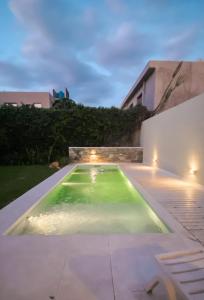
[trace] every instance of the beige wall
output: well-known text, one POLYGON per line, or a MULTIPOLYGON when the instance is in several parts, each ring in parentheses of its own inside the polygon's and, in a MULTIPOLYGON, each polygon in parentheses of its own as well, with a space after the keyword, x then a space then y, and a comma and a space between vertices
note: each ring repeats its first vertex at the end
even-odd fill
POLYGON ((166 61, 167 62, 158 61, 160 62, 155 62, 155 67, 156 69, 155 74, 156 72, 155 93, 155 100, 153 105, 154 107, 153 106, 154 110, 158 105, 172 77, 172 75, 179 63, 178 61, 174 62, 170 62, 166 61))
MULTIPOLYGON (((174 90, 169 98, 169 99, 163 110, 165 110, 175 106, 183 102, 204 92, 204 62, 202 61, 190 62, 184 61, 181 68, 179 72, 183 79, 183 83, 174 90)), ((159 103, 164 92, 166 88, 172 77, 172 75, 178 65, 179 62, 165 61, 167 62, 155 62, 156 72, 155 98, 154 108, 156 108, 159 103)))
MULTIPOLYGON (((155 109, 158 105, 168 85, 172 78, 172 75, 177 67, 180 61, 150 61, 146 66, 144 70, 141 74, 124 100, 121 108, 128 108, 131 104, 136 105, 137 101, 136 102, 137 97, 143 89, 143 104, 150 110, 155 109), (148 77, 147 74, 151 69, 155 69, 154 70, 153 74, 148 77), (146 74, 146 79, 143 78, 146 74), (142 86, 141 89, 137 86, 142 86)), ((184 61, 179 72, 176 77, 177 78, 181 76, 183 80, 182 84, 176 87, 171 94, 169 98, 167 103, 162 107, 162 111, 166 110, 179 104, 204 92, 204 61, 196 61, 192 62, 188 61, 184 61)))
POLYGON ((127 109, 131 107, 136 105, 137 103, 137 98, 142 92, 143 94, 143 87, 141 87, 128 103, 127 106, 124 107, 124 109, 127 109))
POLYGON ((19 106, 23 104, 30 104, 28 105, 37 104, 41 104, 43 108, 50 108, 52 105, 53 99, 52 95, 48 92, 18 92, 12 91, 14 92, 0 92, 0 105, 4 104, 5 103, 14 103, 19 106))
POLYGON ((141 133, 141 145, 144 149, 144 163, 157 166, 177 174, 182 177, 199 183, 204 184, 204 93, 179 105, 157 115, 143 122, 141 133), (192 174, 194 169, 196 173, 192 174))

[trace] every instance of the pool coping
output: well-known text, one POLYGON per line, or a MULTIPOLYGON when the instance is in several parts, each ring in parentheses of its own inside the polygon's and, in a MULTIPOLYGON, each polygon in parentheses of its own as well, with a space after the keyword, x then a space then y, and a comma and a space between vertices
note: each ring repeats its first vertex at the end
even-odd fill
MULTIPOLYGON (((74 163, 66 166, 43 181, 19 197, 4 208, 0 210, 0 235, 7 235, 35 206, 66 176, 75 168, 80 164, 87 165, 105 164, 108 165, 117 165, 132 184, 144 198, 144 199, 151 208, 157 215, 162 222, 170 228, 170 232, 162 234, 169 234, 176 233, 191 239, 194 239, 187 230, 171 216, 167 210, 153 197, 137 182, 132 178, 128 171, 123 169, 123 163, 74 163)), ((145 165, 140 163, 139 163, 135 165, 145 165)), ((136 235, 136 233, 132 233, 132 235, 136 235)), ((150 234, 156 234, 155 232, 150 234)))
MULTIPOLYGON (((66 166, 35 186, 29 190, 0 210, 0 235, 7 236, 10 231, 35 207, 52 189, 62 181, 64 177, 71 173, 71 171, 79 165, 82 164, 80 163, 73 163, 66 166)), ((117 165, 117 163, 102 163, 108 165, 117 165)), ((94 164, 92 163, 81 163, 86 164, 94 164)))
POLYGON ((7 235, 7 234, 25 215, 27 213, 47 194, 77 165, 75 164, 71 164, 64 167, 52 175, 35 186, 29 190, 0 210, 0 235, 7 235))
MULTIPOLYGON (((174 233, 181 234, 181 235, 194 240, 193 236, 176 220, 172 217, 168 211, 152 196, 150 194, 144 187, 132 178, 128 171, 124 170, 123 166, 124 165, 120 164, 119 165, 122 171, 132 184, 143 197, 144 199, 154 212, 156 213, 163 223, 169 227, 170 231, 169 233, 163 233, 165 234, 174 233)), ((146 164, 140 164, 144 166, 146 164)))

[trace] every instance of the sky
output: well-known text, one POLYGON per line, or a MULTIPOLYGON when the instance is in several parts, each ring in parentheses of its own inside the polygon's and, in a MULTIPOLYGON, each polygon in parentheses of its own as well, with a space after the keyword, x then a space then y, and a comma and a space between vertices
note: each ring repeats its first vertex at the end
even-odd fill
POLYGON ((62 90, 67 86, 71 98, 86 105, 95 106, 119 106, 138 76, 149 60, 195 60, 204 59, 204 20, 203 16, 204 6, 204 0, 0 0, 0 90, 43 91, 62 90))

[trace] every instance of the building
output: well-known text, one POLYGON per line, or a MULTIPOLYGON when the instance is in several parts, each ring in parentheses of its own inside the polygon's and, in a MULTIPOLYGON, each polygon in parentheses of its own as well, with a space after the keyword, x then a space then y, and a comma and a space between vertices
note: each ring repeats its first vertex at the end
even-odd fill
POLYGON ((42 108, 49 108, 52 106, 53 100, 53 96, 48 92, 18 92, 14 91, 10 92, 3 91, 1 92, 0 93, 0 105, 5 104, 9 104, 15 106, 19 106, 23 104, 30 105, 34 105, 35 107, 42 108))
POLYGON ((69 92, 67 88, 65 88, 64 92, 62 91, 57 92, 54 88, 53 91, 53 98, 56 100, 60 100, 66 98, 64 99, 69 99, 69 92))
POLYGON ((123 110, 134 106, 139 103, 143 104, 145 106, 150 110, 154 110, 159 112, 167 109, 183 102, 204 92, 204 61, 198 61, 194 62, 186 61, 178 62, 180 61, 149 61, 145 68, 123 101, 121 107, 123 110))

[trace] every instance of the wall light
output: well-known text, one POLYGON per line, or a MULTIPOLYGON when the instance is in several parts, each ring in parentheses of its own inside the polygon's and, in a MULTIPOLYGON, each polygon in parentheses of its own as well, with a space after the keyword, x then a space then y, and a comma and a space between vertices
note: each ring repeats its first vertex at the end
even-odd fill
POLYGON ((96 150, 95 149, 91 149, 89 156, 89 161, 92 162, 96 162, 97 160, 96 150))
POLYGON ((189 157, 188 169, 186 171, 188 172, 189 176, 188 176, 191 181, 197 181, 197 176, 196 176, 199 170, 199 158, 196 152, 194 153, 192 153, 189 157))
POLYGON ((191 168, 190 171, 191 176, 192 175, 196 175, 198 171, 197 169, 191 168))
POLYGON ((151 165, 155 168, 158 167, 158 159, 159 158, 155 157, 153 159, 153 164, 151 165))
POLYGON ((158 166, 158 152, 156 147, 157 146, 153 147, 153 151, 152 155, 153 153, 152 158, 152 167, 156 169, 158 166))
POLYGON ((91 154, 90 157, 90 162, 94 162, 97 161, 97 155, 93 154, 91 154))
POLYGON ((91 150, 91 155, 95 155, 96 154, 96 150, 94 149, 91 150))

